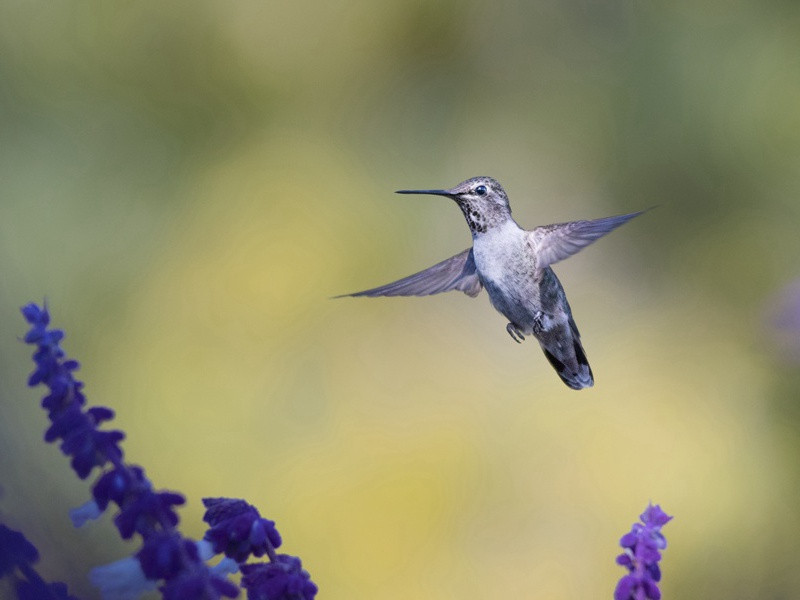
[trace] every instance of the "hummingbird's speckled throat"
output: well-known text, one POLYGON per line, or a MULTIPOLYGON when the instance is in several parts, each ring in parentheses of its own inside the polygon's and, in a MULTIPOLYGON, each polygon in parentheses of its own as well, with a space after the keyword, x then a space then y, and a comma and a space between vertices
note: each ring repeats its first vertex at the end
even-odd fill
POLYGON ((488 227, 484 216, 473 206, 467 200, 455 200, 464 215, 470 230, 473 234, 478 233, 485 233, 488 227))
POLYGON ((533 335, 538 341, 547 359, 567 386, 575 390, 593 386, 594 378, 580 340, 580 336, 562 286, 550 266, 576 253, 586 246, 637 216, 640 212, 586 221, 577 221, 537 227, 532 230, 524 230, 512 218, 508 198, 500 183, 489 177, 476 177, 465 181, 450 189, 400 190, 400 194, 430 194, 450 197, 460 206, 472 234, 473 247, 427 269, 386 285, 348 295, 353 296, 421 296, 456 290, 474 297, 485 287, 493 307, 510 320, 505 328, 515 341, 521 342, 525 335, 533 335))

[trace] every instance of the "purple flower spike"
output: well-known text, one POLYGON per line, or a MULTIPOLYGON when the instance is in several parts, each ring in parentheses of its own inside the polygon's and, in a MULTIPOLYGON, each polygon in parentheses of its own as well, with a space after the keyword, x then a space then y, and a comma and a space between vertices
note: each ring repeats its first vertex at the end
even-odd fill
POLYGON ((81 479, 86 478, 95 467, 102 467, 109 462, 115 463, 121 460, 122 452, 118 443, 125 437, 121 431, 99 431, 96 426, 113 417, 113 411, 102 406, 84 410, 85 398, 81 391, 83 384, 71 375, 80 367, 77 361, 65 358, 65 354, 59 345, 64 336, 63 330, 48 330, 50 318, 46 308, 40 308, 34 304, 29 304, 21 309, 31 328, 24 338, 26 342, 38 346, 32 357, 36 366, 28 381, 30 386, 45 384, 50 390, 42 401, 42 405, 48 412, 51 424, 45 435, 45 441, 52 442, 61 439, 61 451, 71 458, 71 465, 81 479))
MULTIPOLYGON (((134 597, 141 591, 154 588, 156 580, 164 583, 160 588, 166 598, 193 598, 213 600, 239 595, 236 586, 216 574, 199 558, 196 544, 179 533, 176 528, 179 519, 174 507, 185 503, 185 497, 173 492, 155 490, 141 467, 126 464, 120 444, 125 435, 119 430, 101 431, 98 426, 114 417, 113 411, 104 407, 87 408, 81 382, 74 379, 73 374, 79 367, 79 362, 67 358, 59 345, 65 334, 60 330, 48 329, 50 318, 46 309, 30 303, 21 310, 31 327, 24 340, 38 347, 32 356, 36 367, 29 379, 29 385, 45 384, 50 390, 41 403, 52 423, 44 435, 47 442, 61 441, 60 448, 71 460, 72 467, 81 478, 87 478, 96 467, 105 468, 93 486, 91 508, 81 507, 77 521, 82 522, 84 511, 95 516, 113 504, 119 509, 113 520, 125 540, 139 533, 144 544, 134 560, 120 561, 106 568, 97 568, 95 579, 106 597, 134 597)), ((28 577, 25 589, 18 589, 19 597, 45 599, 66 598, 66 589, 50 584, 46 589, 40 580, 28 577)), ((4 567, 5 556, 0 551, 0 567, 4 567)), ((15 546, 0 539, 3 548, 15 546)), ((30 556, 17 549, 16 555, 30 556)), ((21 571, 25 565, 16 564, 21 571)))
POLYGON ((630 532, 620 538, 620 545, 625 551, 616 558, 617 564, 625 567, 630 572, 619 580, 614 593, 614 600, 660 600, 661 592, 657 585, 661 578, 661 572, 658 563, 661 558, 661 551, 668 545, 660 529, 673 518, 668 515, 657 505, 649 504, 640 517, 641 523, 635 523, 630 532))
POLYGON ((0 579, 9 576, 13 576, 17 600, 78 600, 69 594, 67 586, 62 582, 47 583, 38 574, 32 566, 40 558, 37 549, 27 540, 23 534, 0 524, 0 579))
POLYGON ((251 555, 258 557, 265 555, 274 556, 274 550, 280 546, 282 541, 273 521, 261 517, 257 509, 243 500, 223 498, 204 498, 203 502, 207 509, 203 519, 211 526, 203 538, 211 543, 215 553, 224 552, 226 556, 242 563, 251 555))
MULTIPOLYGON (((196 542, 181 535, 176 526, 180 520, 174 507, 186 503, 182 494, 155 490, 141 467, 126 463, 120 444, 125 435, 119 430, 101 431, 98 426, 114 417, 114 411, 104 407, 87 407, 82 384, 72 376, 80 364, 66 357, 59 344, 64 336, 62 330, 48 329, 50 318, 46 308, 31 304, 20 309, 31 327, 24 340, 38 347, 33 355, 35 369, 29 379, 29 385, 45 384, 50 390, 41 403, 51 423, 45 434, 46 442, 60 441, 61 451, 70 457, 73 468, 81 478, 86 478, 99 466, 100 472, 92 488, 92 499, 73 511, 71 517, 77 526, 109 509, 119 509, 113 520, 123 538, 141 535, 142 547, 136 554, 92 570, 90 578, 104 598, 134 599, 157 588, 166 600, 217 600, 237 597, 240 589, 224 577, 241 569, 250 600, 313 600, 317 589, 297 557, 275 554, 282 541, 273 521, 261 517, 257 509, 243 500, 223 498, 205 499, 206 512, 204 519, 210 526, 203 541, 196 542), (271 562, 241 566, 251 556, 267 556, 271 562), (211 568, 204 562, 223 551, 227 556, 211 568)), ((29 565, 39 557, 36 549, 19 534, 0 526, 0 578, 9 575, 16 578, 17 598, 24 600, 72 600, 63 584, 46 584, 29 565)))

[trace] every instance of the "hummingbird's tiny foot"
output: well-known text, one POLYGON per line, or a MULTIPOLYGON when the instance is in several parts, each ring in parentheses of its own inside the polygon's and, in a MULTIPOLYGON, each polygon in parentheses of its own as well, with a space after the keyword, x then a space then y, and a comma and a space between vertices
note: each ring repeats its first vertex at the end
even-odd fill
POLYGON ((542 318, 545 314, 541 311, 537 311, 534 316, 533 323, 533 328, 534 334, 540 334, 544 330, 544 326, 542 318))
POLYGON ((517 343, 521 343, 525 339, 523 334, 519 327, 514 324, 509 322, 506 328, 509 334, 517 343))

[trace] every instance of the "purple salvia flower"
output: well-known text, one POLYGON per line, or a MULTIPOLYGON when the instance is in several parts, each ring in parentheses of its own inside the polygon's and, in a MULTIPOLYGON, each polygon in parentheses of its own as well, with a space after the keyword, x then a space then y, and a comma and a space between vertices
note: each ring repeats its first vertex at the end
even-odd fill
POLYGON ((661 527, 673 518, 665 513, 658 505, 649 504, 640 517, 641 522, 633 525, 631 531, 620 538, 620 545, 625 551, 616 558, 616 563, 627 568, 629 573, 620 579, 614 593, 614 600, 660 600, 661 592, 657 585, 661 578, 661 572, 658 563, 661 558, 661 552, 667 545, 666 540, 661 532, 661 527))

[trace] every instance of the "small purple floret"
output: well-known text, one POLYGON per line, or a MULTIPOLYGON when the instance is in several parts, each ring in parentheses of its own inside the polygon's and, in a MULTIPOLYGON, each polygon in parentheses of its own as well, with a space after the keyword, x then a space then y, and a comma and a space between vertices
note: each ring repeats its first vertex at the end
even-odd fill
POLYGON ((147 578, 152 580, 167 579, 173 578, 182 571, 197 565, 202 564, 198 556, 196 544, 174 532, 169 531, 152 535, 147 539, 141 549, 136 555, 139 560, 142 570, 147 578))
POLYGON ((155 492, 148 490, 141 493, 127 504, 122 506, 120 513, 113 519, 124 539, 130 538, 136 532, 146 538, 154 532, 173 527, 178 523, 178 515, 171 507, 184 504, 186 499, 180 494, 169 492, 155 492))
POLYGON ((248 600, 313 600, 318 590, 317 586, 311 581, 309 573, 302 569, 301 559, 293 556, 280 554, 269 563, 262 563, 243 565, 240 568, 242 572, 242 586, 248 591, 248 600))
POLYGON ((94 498, 101 510, 105 510, 110 501, 120 506, 128 504, 128 500, 136 497, 142 492, 151 489, 151 483, 145 478, 143 469, 136 466, 125 467, 120 465, 106 472, 95 482, 92 491, 94 498))
POLYGON ((213 545, 215 553, 224 552, 226 556, 242 563, 251 555, 259 557, 265 554, 274 555, 274 550, 280 546, 282 541, 273 521, 261 517, 257 509, 243 500, 223 498, 204 498, 203 502, 207 509, 203 519, 211 526, 203 537, 213 545))
POLYGON ((17 567, 31 564, 37 561, 39 557, 37 549, 27 540, 23 534, 0 524, 0 579, 13 572, 17 567))

